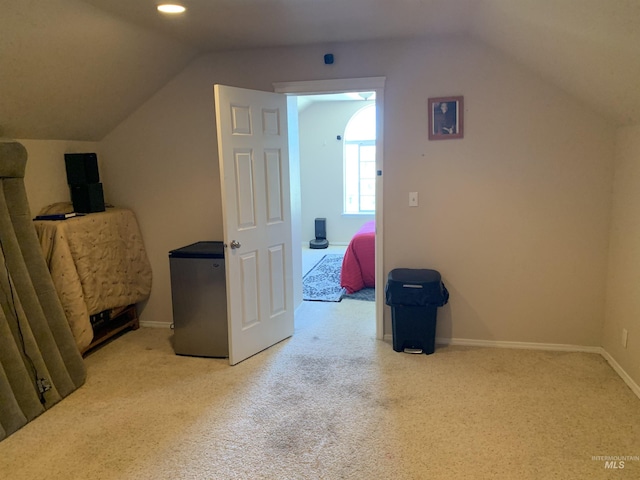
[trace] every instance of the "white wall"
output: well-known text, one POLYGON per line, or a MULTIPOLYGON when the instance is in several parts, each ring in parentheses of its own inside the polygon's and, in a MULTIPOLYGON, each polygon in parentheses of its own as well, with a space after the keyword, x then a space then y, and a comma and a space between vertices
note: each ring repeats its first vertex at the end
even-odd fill
POLYGON ((347 244, 355 233, 366 221, 374 219, 374 215, 343 215, 343 200, 344 196, 343 185, 344 176, 343 167, 343 140, 337 140, 338 134, 343 138, 347 123, 356 112, 365 106, 375 103, 371 101, 336 101, 313 103, 300 112, 299 121, 302 201, 302 239, 307 242, 315 237, 314 219, 319 217, 327 219, 327 237, 331 244, 347 244))
MULTIPOLYGON (((142 314, 143 321, 172 322, 167 252, 193 241, 222 238, 221 206, 211 85, 219 83, 272 91, 272 82, 335 78, 386 76, 385 99, 384 241, 384 272, 399 266, 439 269, 451 294, 450 303, 439 312, 438 336, 464 338, 589 345, 599 345, 604 313, 604 298, 615 130, 580 103, 494 51, 465 40, 440 41, 374 42, 219 53, 200 57, 101 142, 105 190, 112 200, 137 212, 154 272, 152 296, 142 314), (465 138, 461 140, 427 141, 427 98, 448 95, 465 95, 465 138), (420 207, 407 207, 407 192, 419 191, 420 207), (330 50, 337 60, 331 66, 323 65, 323 55, 330 50)), ((385 332, 390 332, 387 307, 385 332)))
MULTIPOLYGON (((22 139, 18 141, 25 146, 28 156, 25 175, 25 187, 32 215, 36 216, 42 208, 57 202, 70 202, 70 193, 66 177, 64 153, 77 153, 98 152, 98 142, 63 141, 53 140, 32 140, 22 139)), ((99 170, 102 174, 102 158, 98 155, 99 170)))
POLYGON ((610 256, 607 288, 606 315, 602 336, 602 344, 605 349, 638 385, 640 382, 640 295, 638 291, 640 283, 640 125, 623 128, 617 134, 616 162, 610 244, 610 256), (622 328, 628 330, 627 345, 625 349, 622 345, 622 328))

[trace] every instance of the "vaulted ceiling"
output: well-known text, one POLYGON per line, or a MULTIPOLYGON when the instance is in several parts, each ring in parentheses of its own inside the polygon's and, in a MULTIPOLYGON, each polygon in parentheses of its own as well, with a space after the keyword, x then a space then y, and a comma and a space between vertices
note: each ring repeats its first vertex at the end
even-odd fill
POLYGON ((188 9, 184 15, 171 18, 156 11, 157 0, 0 0, 0 135, 16 138, 99 140, 202 52, 360 40, 464 35, 495 48, 586 103, 615 125, 640 124, 640 0, 181 0, 188 9))

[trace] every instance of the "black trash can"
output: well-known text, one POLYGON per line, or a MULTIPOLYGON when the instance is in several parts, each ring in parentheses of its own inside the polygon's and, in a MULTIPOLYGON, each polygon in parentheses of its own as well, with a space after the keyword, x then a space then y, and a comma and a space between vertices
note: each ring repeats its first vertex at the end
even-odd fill
POLYGON ((392 318, 393 350, 399 352, 432 354, 435 350, 435 337, 437 309, 448 302, 449 294, 441 279, 441 275, 438 271, 426 269, 411 269, 402 268, 392 270, 389 274, 385 291, 386 297, 386 304, 391 307, 392 318))

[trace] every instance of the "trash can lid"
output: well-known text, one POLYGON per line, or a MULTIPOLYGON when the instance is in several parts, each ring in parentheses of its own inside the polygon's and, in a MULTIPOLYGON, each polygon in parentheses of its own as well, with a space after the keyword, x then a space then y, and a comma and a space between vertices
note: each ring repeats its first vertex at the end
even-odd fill
POLYGON ((392 270, 388 276, 388 280, 385 290, 386 304, 392 306, 423 306, 430 305, 443 306, 448 302, 449 294, 441 279, 440 273, 436 270, 424 269, 413 269, 402 268, 392 270))
POLYGON ((438 271, 429 269, 419 269, 399 268, 389 271, 388 280, 394 282, 419 284, 441 282, 441 276, 438 271))

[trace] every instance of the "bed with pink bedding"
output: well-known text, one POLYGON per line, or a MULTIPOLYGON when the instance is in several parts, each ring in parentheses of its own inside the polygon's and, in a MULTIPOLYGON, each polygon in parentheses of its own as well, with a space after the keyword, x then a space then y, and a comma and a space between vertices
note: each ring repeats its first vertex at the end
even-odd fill
POLYGON ((356 233, 350 242, 344 255, 341 272, 341 286, 346 289, 349 294, 353 293, 367 287, 375 287, 375 221, 372 220, 364 224, 356 233))

